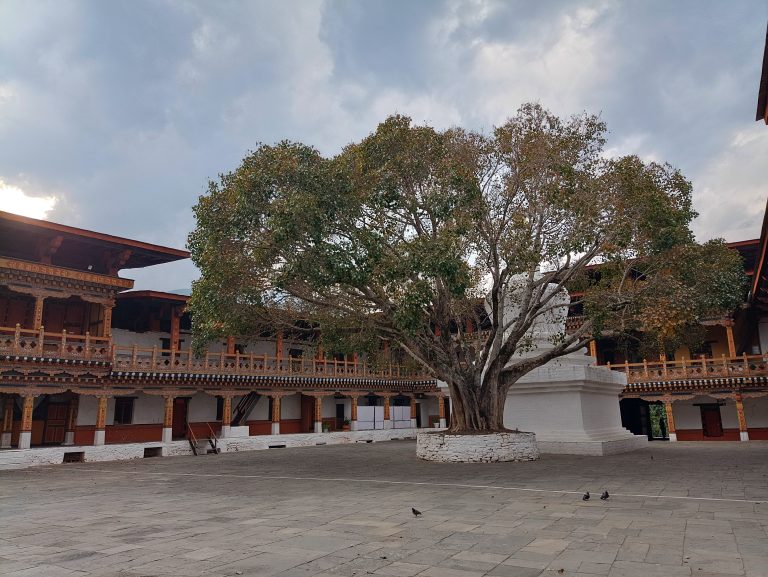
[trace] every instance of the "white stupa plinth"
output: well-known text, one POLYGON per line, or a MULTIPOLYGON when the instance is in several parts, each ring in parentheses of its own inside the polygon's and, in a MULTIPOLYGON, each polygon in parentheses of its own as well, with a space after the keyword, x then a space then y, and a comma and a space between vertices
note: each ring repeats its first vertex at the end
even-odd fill
MULTIPOLYGON (((646 447, 647 437, 633 434, 621 426, 619 396, 626 383, 625 374, 595 365, 595 360, 583 350, 555 359, 523 376, 509 391, 504 412, 504 422, 506 427, 535 433, 540 453, 582 454, 587 455, 606 455, 630 451, 646 447)), ((552 348, 565 331, 565 324, 570 298, 564 290, 553 298, 553 309, 534 323, 526 342, 528 346, 516 354, 511 363, 523 358, 537 356, 552 348)), ((518 314, 513 294, 503 316, 509 319, 518 314)))

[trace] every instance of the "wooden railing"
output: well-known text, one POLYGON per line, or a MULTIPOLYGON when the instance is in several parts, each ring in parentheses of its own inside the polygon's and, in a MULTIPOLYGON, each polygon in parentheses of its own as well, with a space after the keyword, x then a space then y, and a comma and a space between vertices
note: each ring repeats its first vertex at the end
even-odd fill
POLYGON ((327 359, 281 357, 252 354, 205 353, 196 357, 191 350, 177 351, 164 349, 114 345, 113 370, 124 372, 150 372, 249 375, 297 375, 306 376, 411 379, 429 379, 432 378, 413 368, 398 364, 370 365, 365 361, 358 362, 327 359))
POLYGON ((606 364, 607 368, 626 373, 628 384, 656 381, 669 381, 707 379, 734 377, 768 376, 768 355, 745 355, 740 356, 715 358, 684 359, 673 361, 659 361, 636 363, 627 363, 614 365, 606 364))
POLYGON ((110 338, 91 336, 87 331, 85 335, 70 334, 65 331, 58 333, 46 332, 42 326, 39 330, 22 329, 18 324, 15 328, 0 327, 0 355, 55 358, 110 361, 112 354, 110 338))

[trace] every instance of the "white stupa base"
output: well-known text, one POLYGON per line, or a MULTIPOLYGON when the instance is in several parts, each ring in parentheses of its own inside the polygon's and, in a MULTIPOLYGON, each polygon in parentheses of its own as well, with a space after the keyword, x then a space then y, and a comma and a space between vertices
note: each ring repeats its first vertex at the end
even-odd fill
POLYGON ((580 353, 575 353, 564 358, 557 359, 527 374, 510 389, 505 408, 504 421, 505 427, 535 432, 540 453, 591 455, 608 455, 636 450, 647 446, 647 437, 633 434, 621 426, 619 395, 626 383, 624 375, 606 368, 590 365, 593 359, 580 353))

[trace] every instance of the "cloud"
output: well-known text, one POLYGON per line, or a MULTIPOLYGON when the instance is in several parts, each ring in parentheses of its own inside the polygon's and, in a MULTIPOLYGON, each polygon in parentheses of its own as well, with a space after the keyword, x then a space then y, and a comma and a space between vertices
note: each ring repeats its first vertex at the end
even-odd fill
MULTIPOLYGON (((129 3, 4 0, 0 12, 0 175, 32 196, 60 198, 48 218, 75 225, 181 248, 194 223, 191 209, 209 179, 236 167, 244 155, 260 143, 290 139, 310 143, 327 155, 371 132, 389 114, 397 112, 441 128, 456 124, 485 131, 502 122, 525 101, 536 100, 563 116, 585 110, 600 114, 611 130, 607 151, 672 162, 694 182, 696 206, 702 215, 695 227, 699 237, 758 235, 757 213, 762 210, 760 162, 765 158, 763 135, 749 145, 738 143, 754 130, 752 118, 768 9, 761 0, 734 3, 666 2, 618 3, 601 0, 557 0, 534 3, 521 0, 401 0, 210 3, 201 1, 143 0, 129 3)), ((188 264, 136 273, 146 288, 175 289, 188 285, 196 273, 188 264)))
POLYGON ((0 210, 24 216, 40 219, 45 219, 55 206, 58 200, 56 196, 35 197, 26 193, 19 187, 5 183, 1 178, 0 181, 0 210))

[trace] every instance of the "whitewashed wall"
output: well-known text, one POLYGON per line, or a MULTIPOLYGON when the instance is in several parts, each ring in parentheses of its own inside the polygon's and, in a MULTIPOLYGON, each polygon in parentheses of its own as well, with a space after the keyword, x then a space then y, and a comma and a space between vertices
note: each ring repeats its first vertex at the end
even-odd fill
MULTIPOLYGON (((698 396, 693 399, 684 401, 677 401, 673 403, 673 411, 676 429, 702 429, 701 410, 697 405, 717 402, 717 400, 706 396, 698 396)), ((731 429, 738 428, 738 419, 736 410, 735 401, 727 400, 725 404, 720 406, 720 411, 723 429, 731 429)), ((748 421, 748 426, 752 426, 748 421)))
POLYGON ((768 397, 761 397, 757 398, 750 398, 744 399, 744 407, 745 417, 748 428, 750 427, 761 428, 768 427, 768 397))

